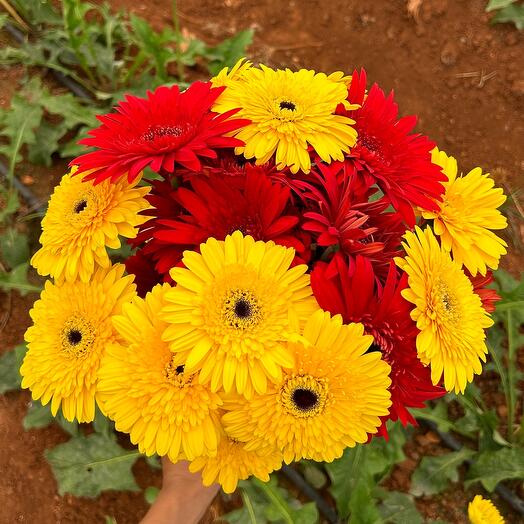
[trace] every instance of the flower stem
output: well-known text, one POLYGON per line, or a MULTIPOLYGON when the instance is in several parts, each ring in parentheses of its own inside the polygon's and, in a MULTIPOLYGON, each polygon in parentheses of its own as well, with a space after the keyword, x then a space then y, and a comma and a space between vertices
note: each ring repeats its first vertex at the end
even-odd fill
POLYGON ((514 431, 514 427, 516 403, 516 347, 514 339, 514 322, 512 310, 506 310, 506 325, 508 341, 508 386, 509 392, 508 415, 508 441, 513 443, 514 431))

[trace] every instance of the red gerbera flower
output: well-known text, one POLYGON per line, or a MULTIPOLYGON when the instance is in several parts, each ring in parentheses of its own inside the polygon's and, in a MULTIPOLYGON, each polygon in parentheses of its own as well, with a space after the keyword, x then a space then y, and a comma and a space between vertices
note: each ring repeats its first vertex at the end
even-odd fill
POLYGON ((393 93, 386 97, 383 91, 374 83, 366 97, 366 74, 363 69, 360 74, 354 70, 347 100, 362 105, 359 109, 347 112, 348 116, 356 121, 355 127, 358 132, 357 142, 350 152, 368 185, 377 184, 396 210, 400 213, 409 226, 413 227, 415 223, 414 205, 429 210, 439 210, 436 201, 440 201, 444 189, 441 183, 447 179, 440 168, 431 162, 431 151, 436 145, 426 137, 419 134, 409 134, 415 126, 417 118, 413 115, 398 119, 398 105, 394 102, 393 93))
POLYGON ((92 137, 81 140, 81 144, 96 147, 96 151, 83 154, 72 161, 70 165, 78 165, 77 175, 89 171, 86 180, 94 179, 97 183, 108 178, 115 181, 126 173, 130 182, 148 165, 154 172, 173 172, 176 163, 194 172, 201 168, 199 157, 216 158, 215 148, 228 148, 243 145, 240 140, 225 135, 247 124, 249 120, 229 118, 238 111, 232 110, 222 114, 214 113, 209 109, 225 88, 221 87, 213 88, 210 82, 195 82, 185 91, 180 93, 178 86, 160 87, 153 92, 148 91, 147 99, 127 95, 126 100, 119 103, 115 112, 97 117, 103 124, 89 133, 92 137))
POLYGON ((144 254, 143 250, 138 250, 136 253, 125 260, 126 271, 130 274, 136 275, 134 281, 137 286, 137 292, 139 296, 143 297, 157 284, 163 281, 162 275, 159 274, 155 269, 153 261, 144 254))
POLYGON ((444 389, 432 385, 430 370, 421 363, 417 356, 416 345, 417 328, 410 316, 411 305, 401 296, 401 291, 407 286, 407 277, 404 273, 399 280, 395 266, 391 261, 385 286, 377 284, 370 261, 364 257, 357 256, 351 270, 341 259, 337 260, 337 273, 333 276, 328 273, 326 264, 321 262, 317 263, 311 274, 311 283, 315 297, 322 308, 334 314, 341 314, 345 323, 362 322, 366 333, 374 336, 374 342, 369 350, 381 351, 385 360, 390 364, 392 383, 390 387, 392 402, 389 416, 384 417, 380 433, 387 437, 386 420, 400 419, 403 425, 411 424, 416 425, 416 421, 406 408, 413 407, 422 408, 427 400, 438 398, 445 393, 444 389))
MULTIPOLYGON (((361 184, 359 177, 355 176, 353 168, 349 162, 329 164, 318 164, 319 173, 313 170, 309 176, 314 181, 304 193, 309 210, 304 213, 305 221, 302 228, 312 233, 317 244, 324 247, 337 246, 336 258, 341 257, 351 259, 358 255, 366 256, 373 265, 374 272, 381 278, 385 279, 388 273, 389 264, 393 257, 400 254, 401 239, 406 229, 398 213, 385 212, 390 203, 384 198, 374 201, 368 201, 373 191, 361 184)), ((331 270, 337 271, 332 263, 331 270)))
POLYGON ((501 298, 495 289, 486 287, 494 281, 492 273, 488 271, 484 277, 480 273, 473 277, 466 268, 464 270, 473 285, 474 291, 481 299, 482 305, 486 312, 491 313, 495 311, 495 305, 501 298))
POLYGON ((214 174, 207 176, 193 176, 187 179, 184 185, 174 190, 168 182, 157 182, 153 184, 153 189, 148 198, 153 208, 146 212, 154 217, 142 226, 136 241, 145 244, 144 251, 156 261, 156 269, 161 273, 167 273, 169 269, 180 262, 184 249, 198 250, 198 246, 211 237, 222 240, 236 229, 252 236, 256 240, 273 241, 278 244, 294 248, 301 262, 308 252, 305 245, 293 231, 300 220, 290 202, 290 189, 272 181, 265 173, 266 167, 245 164, 243 175, 225 177, 214 174))

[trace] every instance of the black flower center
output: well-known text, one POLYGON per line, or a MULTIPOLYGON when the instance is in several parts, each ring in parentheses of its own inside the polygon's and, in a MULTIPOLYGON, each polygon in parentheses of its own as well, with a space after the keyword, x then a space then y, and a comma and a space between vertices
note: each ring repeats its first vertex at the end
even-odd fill
POLYGON ((74 208, 74 212, 77 214, 81 213, 87 206, 87 201, 84 199, 83 199, 76 203, 76 204, 74 208))
POLYGON ((279 106, 281 110, 286 109, 293 111, 296 109, 296 105, 293 102, 289 101, 281 101, 279 105, 279 106))
POLYGON ((292 401, 299 410, 306 411, 313 410, 311 409, 315 408, 319 400, 317 393, 311 390, 298 388, 293 391, 292 396, 292 401))
POLYGON ((252 313, 252 307, 250 303, 245 299, 241 298, 236 301, 234 309, 235 315, 240 318, 243 319, 250 317, 252 313))
POLYGON ((82 334, 79 330, 73 329, 67 333, 67 338, 70 344, 74 346, 78 344, 82 341, 82 334))
POLYGON ((177 366, 175 371, 177 375, 182 374, 184 371, 185 367, 184 365, 181 365, 177 366))

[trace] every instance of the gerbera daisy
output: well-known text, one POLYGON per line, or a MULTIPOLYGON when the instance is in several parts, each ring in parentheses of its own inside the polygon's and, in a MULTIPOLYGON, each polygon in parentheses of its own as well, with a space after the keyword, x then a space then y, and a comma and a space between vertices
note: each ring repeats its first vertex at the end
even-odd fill
POLYGON ((273 241, 277 244, 292 247, 299 252, 304 252, 304 246, 293 233, 293 229, 299 221, 297 213, 290 209, 290 189, 270 180, 259 167, 248 167, 244 176, 223 178, 217 175, 206 177, 192 177, 190 181, 191 188, 180 187, 173 196, 182 209, 181 213, 170 217, 160 216, 150 221, 144 228, 149 226, 154 230, 152 243, 158 242, 171 245, 190 246, 194 249, 211 237, 222 240, 236 229, 256 240, 273 241))
POLYGON ((130 184, 126 180, 113 184, 108 181, 95 186, 92 182, 84 182, 78 177, 74 177, 75 167, 70 173, 65 175, 51 196, 47 212, 42 221, 41 247, 32 258, 31 263, 41 275, 50 275, 59 281, 64 278, 70 282, 78 278, 87 283, 97 266, 108 268, 111 263, 105 247, 118 248, 122 245, 118 235, 129 238, 134 238, 139 230, 135 228, 147 220, 140 212, 148 208, 149 204, 144 197, 149 191, 149 187, 136 187, 139 179, 130 184))
POLYGON ((448 157, 446 153, 435 148, 432 153, 432 162, 442 168, 448 180, 444 183, 445 191, 439 211, 423 211, 422 216, 426 219, 434 219, 433 226, 435 234, 439 235, 442 246, 452 253, 453 258, 457 263, 466 267, 473 276, 479 273, 484 276, 488 268, 497 269, 500 257, 506 253, 507 243, 491 231, 507 228, 507 220, 497 208, 505 202, 506 198, 501 188, 495 188, 489 173, 483 174, 481 168, 475 168, 465 175, 457 177, 457 163, 454 157, 448 157))
POLYGON ((228 86, 235 82, 242 81, 244 77, 245 72, 252 68, 252 62, 241 57, 233 67, 224 67, 215 77, 211 78, 211 82, 214 87, 228 86))
POLYGON ((402 296, 415 305, 411 315, 421 333, 417 335, 417 349, 420 360, 425 364, 430 364, 432 384, 439 384, 443 374, 446 391, 463 392, 467 383, 473 381, 473 375, 482 372, 481 361, 486 361, 485 329, 494 323, 482 307, 481 299, 474 291, 471 282, 458 264, 451 259, 449 252, 439 245, 431 229, 427 227, 424 231, 416 226, 416 233, 406 232, 404 246, 407 257, 394 259, 398 266, 408 274, 408 287, 402 291, 402 296))
POLYGON ((135 254, 129 257, 124 261, 127 273, 134 275, 134 281, 137 287, 137 294, 143 298, 155 285, 163 282, 162 276, 156 270, 153 260, 144 253, 144 249, 139 249, 135 254))
POLYGON ((312 147, 323 161, 342 160, 344 155, 356 141, 356 131, 351 127, 354 122, 348 117, 335 114, 336 107, 340 104, 350 107, 346 100, 347 96, 347 86, 340 75, 329 76, 310 70, 303 69, 295 73, 288 69, 274 71, 261 64, 259 68, 250 68, 244 71, 240 81, 230 82, 227 88, 214 105, 213 109, 221 113, 240 108, 238 115, 252 122, 235 133, 236 137, 246 143, 234 149, 237 154, 242 153, 247 159, 256 158, 256 164, 264 164, 276 153, 275 162, 278 170, 288 166, 293 174, 301 170, 307 174, 311 166, 308 145, 312 147))
POLYGON ((504 524, 505 521, 496 507, 489 499, 485 499, 480 495, 476 495, 472 501, 468 504, 468 516, 471 524, 504 524))
POLYGON ((383 418, 383 423, 379 433, 387 435, 386 419, 396 420, 400 419, 403 425, 410 423, 416 426, 416 421, 407 409, 411 407, 423 408, 425 401, 443 396, 445 389, 432 385, 429 368, 423 365, 418 358, 415 342, 418 331, 410 316, 411 305, 400 294, 407 284, 407 278, 405 274, 399 280, 395 266, 391 263, 384 287, 378 284, 369 259, 358 255, 352 263, 351 272, 349 265, 338 258, 334 272, 330 271, 327 264, 317 262, 311 274, 311 284, 315 297, 322 308, 334 314, 341 314, 345 323, 360 322, 364 325, 365 333, 373 336, 374 341, 369 350, 377 350, 381 352, 385 361, 391 366, 391 384, 390 388, 392 404, 389 415, 383 418))
POLYGON ((269 474, 273 471, 279 469, 282 463, 282 455, 275 451, 247 451, 244 444, 233 439, 223 436, 218 446, 218 450, 215 456, 202 456, 195 459, 189 466, 189 470, 194 473, 202 469, 202 477, 204 486, 209 486, 217 481, 225 493, 234 493, 239 480, 244 480, 253 475, 265 482, 269 481, 269 474))
POLYGON ((201 164, 199 158, 216 158, 215 149, 244 145, 240 140, 227 135, 250 122, 246 120, 229 118, 237 112, 234 108, 219 115, 210 109, 225 87, 213 88, 210 82, 195 82, 181 94, 177 85, 171 87, 161 86, 153 92, 148 91, 146 99, 129 95, 115 107, 116 112, 97 117, 103 124, 89 133, 92 137, 83 139, 79 143, 97 148, 94 152, 83 154, 72 161, 70 165, 79 165, 78 174, 86 174, 85 179, 98 182, 109 178, 114 181, 127 174, 128 181, 134 180, 147 165, 155 172, 173 172, 176 164, 194 171, 200 170, 201 164))
POLYGON ((218 395, 205 386, 198 383, 195 376, 186 372, 161 337, 168 324, 158 317, 166 303, 165 297, 171 288, 168 284, 156 286, 145 298, 135 297, 132 303, 126 306, 121 315, 113 317, 113 323, 123 342, 109 346, 100 364, 98 391, 99 399, 106 414, 115 421, 116 429, 130 434, 131 441, 139 446, 140 451, 149 455, 156 453, 161 456, 166 455, 175 463, 181 455, 190 460, 203 454, 215 454, 221 431, 219 408, 222 402, 218 395))
POLYGON ((226 431, 230 436, 246 443, 246 450, 263 450, 268 446, 282 450, 286 463, 304 458, 329 462, 341 456, 345 447, 351 447, 367 441, 369 433, 375 433, 381 424, 380 417, 386 415, 391 404, 389 390, 389 365, 381 359, 379 352, 366 353, 374 338, 363 334, 363 324, 343 325, 341 315, 332 317, 328 312, 317 310, 308 320, 303 331, 303 338, 287 343, 295 358, 294 368, 284 370, 282 379, 275 384, 271 384, 265 394, 257 395, 252 399, 236 402, 232 400, 226 404, 227 411, 222 419, 226 431))
POLYGON ((363 69, 360 74, 354 70, 349 91, 348 100, 353 104, 360 104, 360 109, 342 113, 355 120, 355 127, 358 133, 358 141, 351 151, 351 155, 361 168, 359 172, 365 179, 368 185, 377 184, 393 206, 402 216, 411 227, 415 224, 414 206, 438 212, 438 202, 443 191, 442 183, 446 178, 438 167, 431 162, 431 151, 436 145, 421 134, 410 134, 416 123, 416 116, 409 116, 398 119, 398 107, 393 98, 393 92, 387 98, 383 92, 375 83, 366 95, 366 74, 363 69))
POLYGON ((316 305, 309 283, 306 264, 289 268, 294 256, 294 249, 256 240, 237 231, 222 241, 212 238, 200 246, 201 254, 189 251, 184 252, 183 264, 187 267, 171 269, 170 275, 177 284, 165 297, 169 303, 164 309, 163 317, 170 325, 164 333, 164 340, 169 341, 173 352, 187 354, 186 373, 199 372, 199 381, 204 384, 210 382, 213 392, 223 387, 227 393, 233 389, 249 398, 254 392, 265 393, 268 381, 278 381, 281 377, 281 368, 293 366, 293 354, 287 349, 286 341, 290 335, 290 317, 294 316, 304 322, 316 305))
POLYGON ((33 399, 40 399, 44 406, 51 401, 51 411, 54 416, 60 408, 68 421, 88 422, 94 419, 95 410, 96 385, 100 360, 107 347, 118 339, 110 318, 121 312, 123 305, 131 300, 135 293, 132 275, 123 277, 124 265, 118 264, 108 269, 102 268, 97 269, 88 283, 77 281, 57 284, 47 281, 39 299, 29 313, 34 323, 26 332, 25 339, 28 344, 28 350, 20 370, 22 377, 22 388, 30 388, 33 399))

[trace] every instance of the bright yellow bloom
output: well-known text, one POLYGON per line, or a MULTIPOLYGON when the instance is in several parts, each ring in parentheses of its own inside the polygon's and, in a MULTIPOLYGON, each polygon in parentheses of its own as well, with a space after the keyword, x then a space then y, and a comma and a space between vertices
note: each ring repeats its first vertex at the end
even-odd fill
POLYGON ((481 495, 477 495, 468 506, 468 516, 471 524, 504 524, 505 520, 494 505, 489 499, 484 499, 481 495))
POLYGON ((388 388, 392 382, 389 377, 390 367, 381 357, 380 352, 365 353, 373 340, 372 336, 363 334, 363 324, 343 325, 341 315, 333 316, 319 309, 308 320, 303 332, 303 339, 288 343, 295 356, 295 366, 289 370, 285 370, 281 381, 269 387, 265 394, 256 396, 250 400, 228 401, 225 405, 227 410, 222 419, 226 431, 230 436, 246 443, 246 450, 278 449, 282 451, 286 463, 304 458, 329 462, 341 456, 344 449, 367 441, 368 435, 376 432, 381 424, 380 417, 388 414, 391 403, 388 388))
POLYGON ((416 340, 418 356, 423 363, 431 365, 431 375, 433 384, 439 383, 444 373, 444 386, 448 391, 463 392, 467 383, 472 381, 474 373, 479 375, 482 371, 481 362, 486 360, 485 329, 494 323, 482 307, 480 297, 474 293, 472 284, 459 265, 451 259, 449 252, 439 245, 433 233, 429 227, 423 231, 416 226, 416 233, 406 232, 404 245, 407 257, 394 259, 398 266, 408 274, 408 288, 402 291, 402 296, 415 305, 410 315, 415 320, 420 331, 416 340))
POLYGON ((281 377, 281 368, 293 366, 293 358, 285 343, 289 336, 290 316, 296 315, 300 321, 305 321, 316 306, 309 283, 306 265, 290 266, 294 256, 294 250, 270 242, 256 241, 250 236, 244 237, 238 230, 221 242, 211 238, 200 246, 201 253, 185 251, 183 261, 186 268, 173 268, 169 274, 178 285, 165 295, 169 304, 164 308, 163 317, 171 325, 166 329, 163 339, 168 341, 173 352, 180 353, 188 373, 199 372, 199 383, 211 383, 212 392, 223 388, 228 392, 233 389, 250 398, 254 390, 260 393, 266 392, 267 380, 278 381, 281 377))
POLYGON ((457 263, 466 267, 474 277, 479 271, 484 276, 488 268, 497 269, 500 257, 506 253, 507 243, 491 231, 507 228, 507 220, 497 208, 507 200, 502 189, 494 187, 494 181, 490 178, 489 173, 483 174, 481 168, 475 168, 465 175, 457 177, 457 163, 454 157, 448 157, 446 153, 435 148, 432 152, 432 162, 442 167, 448 181, 443 183, 445 190, 439 212, 422 211, 422 217, 434 220, 433 230, 440 237, 441 245, 448 251, 452 252, 453 258, 457 263))
POLYGON ((235 136, 245 142, 245 146, 235 148, 235 154, 243 154, 247 159, 256 158, 256 164, 265 164, 276 153, 275 160, 278 170, 288 166, 293 174, 301 170, 306 173, 310 172, 311 162, 307 149, 309 143, 324 162, 329 163, 333 160, 343 160, 344 156, 356 142, 357 133, 352 126, 355 122, 347 117, 334 114, 339 103, 351 108, 346 100, 348 78, 339 72, 328 76, 323 73, 303 69, 297 72, 289 70, 275 70, 260 64, 260 68, 245 68, 237 77, 239 81, 220 79, 228 86, 215 103, 213 110, 221 113, 240 107, 236 116, 249 119, 252 123, 235 132, 235 136))
POLYGON ((113 318, 113 323, 122 340, 121 344, 115 344, 107 349, 100 365, 98 391, 100 401, 106 414, 115 421, 116 429, 130 434, 131 441, 139 446, 140 451, 149 455, 156 453, 161 456, 167 454, 172 462, 176 462, 181 455, 190 460, 201 454, 215 454, 221 427, 218 409, 222 402, 217 394, 211 392, 209 388, 198 383, 194 375, 186 373, 183 366, 177 363, 167 344, 160 338, 168 324, 158 317, 166 303, 165 298, 171 287, 166 284, 156 286, 144 299, 137 297, 123 309, 123 313, 113 318))
POLYGON ((214 77, 211 80, 213 87, 229 86, 234 82, 243 80, 245 72, 252 67, 252 62, 244 58, 240 58, 237 62, 231 69, 225 67, 214 77))
POLYGON ((273 471, 279 469, 282 463, 282 455, 275 451, 256 452, 246 450, 244 444, 223 436, 219 444, 216 456, 212 457, 203 456, 195 459, 189 466, 189 470, 194 473, 202 469, 202 479, 205 486, 218 482, 225 493, 231 493, 235 491, 239 480, 244 480, 253 475, 266 483, 269 479, 269 474, 273 471))
POLYGON ((112 316, 120 313, 123 305, 131 300, 135 293, 133 276, 123 276, 125 266, 118 264, 108 269, 100 268, 95 271, 89 283, 78 281, 57 284, 47 281, 39 299, 29 313, 34 323, 24 334, 29 347, 19 373, 23 376, 22 387, 31 389, 32 397, 40 400, 45 406, 51 399, 51 411, 55 416, 60 406, 66 419, 70 421, 88 422, 94 419, 96 388, 100 360, 107 347, 118 338, 111 321, 112 316))
POLYGON ((144 197, 149 191, 151 187, 136 187, 139 177, 131 184, 124 178, 117 182, 105 181, 97 185, 92 182, 83 182, 80 176, 72 176, 77 168, 73 168, 71 173, 65 175, 51 197, 46 215, 42 221, 41 248, 33 257, 31 262, 40 275, 50 275, 58 281, 65 279, 72 282, 78 278, 87 283, 97 267, 109 268, 111 263, 105 247, 117 248, 121 246, 119 235, 133 239, 137 233, 136 227, 150 218, 137 214, 150 206, 144 197))

